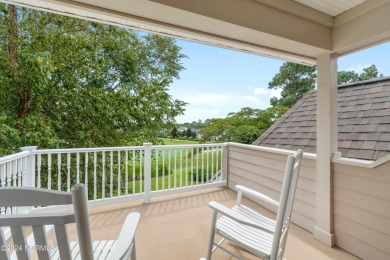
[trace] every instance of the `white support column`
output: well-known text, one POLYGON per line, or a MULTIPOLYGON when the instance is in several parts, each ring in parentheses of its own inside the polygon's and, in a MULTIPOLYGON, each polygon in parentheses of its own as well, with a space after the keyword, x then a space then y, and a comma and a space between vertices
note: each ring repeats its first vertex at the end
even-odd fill
POLYGON ((31 187, 35 187, 35 159, 34 150, 38 149, 37 148, 37 146, 29 146, 25 147, 21 147, 20 149, 23 151, 27 151, 31 154, 26 158, 25 170, 24 168, 25 174, 26 175, 21 177, 25 178, 25 181, 23 181, 23 186, 31 187))
POLYGON ((333 222, 333 195, 332 164, 331 162, 333 153, 337 152, 338 147, 337 108, 337 54, 326 53, 317 57, 318 74, 317 89, 317 161, 316 165, 317 169, 317 200, 316 225, 313 230, 313 234, 314 238, 331 247, 334 245, 333 222))
POLYGON ((152 164, 151 157, 151 143, 144 143, 144 195, 145 193, 144 201, 146 204, 151 203, 151 162, 152 164))

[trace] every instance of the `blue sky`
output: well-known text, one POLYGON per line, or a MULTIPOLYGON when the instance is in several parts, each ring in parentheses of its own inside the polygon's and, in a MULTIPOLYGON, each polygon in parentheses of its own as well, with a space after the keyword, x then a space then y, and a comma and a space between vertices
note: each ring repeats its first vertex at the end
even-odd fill
MULTIPOLYGON (((176 118, 177 123, 191 122, 211 118, 224 118, 230 112, 237 112, 243 107, 249 107, 263 109, 269 107, 270 97, 278 95, 278 91, 268 90, 268 83, 278 71, 283 61, 245 53, 185 41, 177 39, 177 44, 182 47, 182 51, 188 58, 183 60, 185 70, 180 73, 180 79, 174 81, 169 91, 173 98, 182 100, 188 103, 184 115, 176 118)), ((338 58, 338 70, 353 70, 360 73, 363 68, 375 64, 380 72, 385 76, 390 76, 390 42, 363 51, 338 58)))

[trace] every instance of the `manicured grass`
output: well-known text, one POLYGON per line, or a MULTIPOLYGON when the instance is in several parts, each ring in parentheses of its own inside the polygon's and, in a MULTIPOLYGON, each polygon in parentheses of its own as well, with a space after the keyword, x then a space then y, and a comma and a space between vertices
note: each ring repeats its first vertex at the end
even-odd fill
POLYGON ((160 138, 164 143, 166 145, 178 145, 193 144, 197 144, 200 143, 196 141, 184 140, 174 139, 166 138, 160 138))
MULTIPOLYGON (((161 158, 158 162, 159 174, 155 172, 157 167, 155 159, 152 162, 152 190, 158 190, 176 187, 183 187, 202 183, 202 178, 204 183, 222 168, 221 161, 222 152, 220 151, 215 152, 213 156, 207 154, 206 149, 202 154, 201 150, 192 157, 186 158, 185 149, 184 149, 181 155, 178 153, 175 161, 173 157, 169 158, 167 156, 163 162, 161 158), (162 177, 162 165, 164 165, 165 172, 164 177, 162 177), (198 182, 193 178, 193 174, 199 177, 198 182)), ((134 185, 136 193, 140 192, 140 186, 143 181, 138 180, 134 182, 129 181, 129 188, 131 189, 134 185)), ((186 155, 190 156, 190 152, 186 155)), ((173 156, 173 151, 171 155, 173 156)))

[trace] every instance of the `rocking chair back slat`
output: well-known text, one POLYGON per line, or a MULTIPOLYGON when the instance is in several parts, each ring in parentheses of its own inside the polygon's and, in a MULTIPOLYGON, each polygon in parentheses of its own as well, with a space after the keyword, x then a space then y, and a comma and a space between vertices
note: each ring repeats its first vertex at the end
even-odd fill
MULTIPOLYGON (((31 228, 33 228, 33 231, 35 242, 36 245, 41 248, 45 248, 46 245, 47 247, 47 238, 45 228, 43 225, 35 225, 31 228)), ((48 260, 50 259, 49 250, 37 250, 37 253, 40 260, 48 260)))
MULTIPOLYGON (((2 245, 6 245, 6 241, 3 229, 4 228, 0 227, 0 244, 2 245)), ((9 260, 9 254, 7 250, 0 250, 0 259, 4 259, 9 260)))
POLYGON ((30 258, 30 252, 27 250, 25 250, 26 246, 26 239, 23 230, 22 226, 12 226, 11 229, 11 231, 13 239, 15 245, 17 245, 16 249, 16 253, 18 258, 18 260, 29 260, 30 258))

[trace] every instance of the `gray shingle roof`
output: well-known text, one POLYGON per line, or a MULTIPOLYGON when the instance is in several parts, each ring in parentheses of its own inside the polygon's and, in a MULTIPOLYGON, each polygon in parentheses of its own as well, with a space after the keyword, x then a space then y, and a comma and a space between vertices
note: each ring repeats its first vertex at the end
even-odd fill
MULTIPOLYGON (((343 157, 368 160, 376 160, 390 154, 390 76, 376 79, 341 85, 338 88, 338 125, 339 135, 338 148, 343 157)), ((293 150, 300 148, 307 152, 316 153, 316 91, 310 91, 261 136, 252 144, 256 145, 293 150)))

